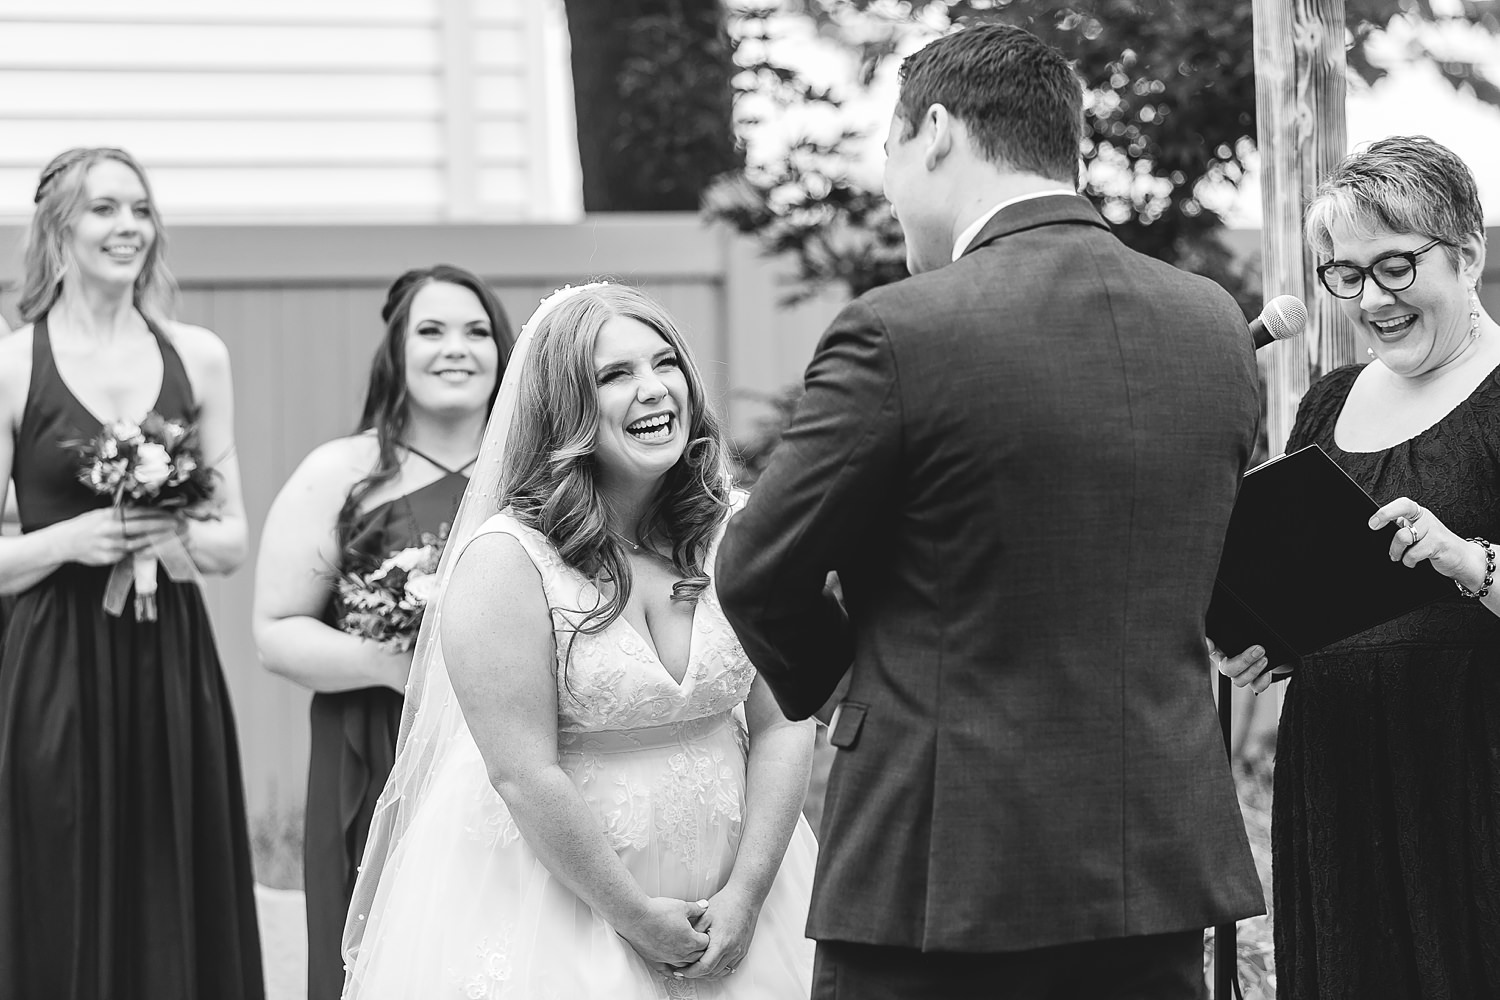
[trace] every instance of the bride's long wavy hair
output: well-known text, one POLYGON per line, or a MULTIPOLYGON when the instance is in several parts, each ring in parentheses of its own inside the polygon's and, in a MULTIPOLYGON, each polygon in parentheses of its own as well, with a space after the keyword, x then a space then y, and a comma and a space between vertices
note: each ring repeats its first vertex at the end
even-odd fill
POLYGON ((600 418, 593 356, 600 331, 611 318, 635 319, 654 330, 675 350, 688 387, 687 445, 682 457, 665 475, 643 518, 640 538, 662 538, 670 543, 671 563, 683 578, 673 587, 673 600, 695 601, 709 583, 705 563, 714 535, 731 508, 727 450, 722 424, 707 399, 701 374, 678 327, 659 304, 635 289, 611 284, 582 292, 561 303, 540 320, 524 364, 509 446, 511 459, 500 483, 502 502, 518 520, 546 535, 567 563, 601 585, 606 599, 594 609, 579 609, 578 633, 597 633, 620 617, 631 592, 631 571, 624 547, 609 530, 606 501, 598 489, 596 450, 600 418))

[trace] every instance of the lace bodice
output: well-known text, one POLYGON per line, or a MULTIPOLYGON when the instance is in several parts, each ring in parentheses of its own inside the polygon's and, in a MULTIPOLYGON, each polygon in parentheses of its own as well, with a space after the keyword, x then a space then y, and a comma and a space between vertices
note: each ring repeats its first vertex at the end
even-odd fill
MULTIPOLYGON (((804 934, 816 856, 814 837, 801 819, 756 924, 754 938, 735 975, 716 980, 671 978, 641 959, 628 942, 543 862, 495 787, 482 753, 462 729, 443 753, 404 836, 390 858, 371 909, 352 918, 367 923, 345 995, 352 1000, 402 1000, 415 996, 604 1000, 756 1000, 809 995, 814 947, 804 934)), ((748 740, 740 707, 750 690, 755 673, 721 612, 712 580, 695 605, 686 671, 679 684, 623 616, 591 636, 573 627, 602 600, 598 587, 564 562, 546 537, 503 512, 483 524, 481 533, 503 532, 517 539, 536 566, 554 620, 558 709, 558 766, 572 782, 605 843, 648 896, 690 900, 714 898, 733 873, 747 815, 748 740)), ((706 559, 713 566, 717 539, 706 559)))
MULTIPOLYGON (((694 610, 687 670, 680 683, 674 680, 648 644, 622 615, 600 632, 589 634, 576 631, 576 623, 605 599, 596 584, 565 562, 545 536, 503 512, 488 520, 480 532, 505 532, 518 540, 538 569, 554 623, 560 734, 644 729, 721 715, 745 700, 756 673, 721 610, 712 580, 700 595, 694 610)), ((716 538, 707 556, 705 566, 711 574, 720 539, 716 538)))

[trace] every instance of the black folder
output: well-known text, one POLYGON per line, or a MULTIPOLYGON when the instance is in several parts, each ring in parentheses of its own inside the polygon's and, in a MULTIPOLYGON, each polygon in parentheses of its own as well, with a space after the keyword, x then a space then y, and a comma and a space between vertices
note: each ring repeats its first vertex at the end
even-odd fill
POLYGON ((1245 475, 1232 513, 1206 624, 1207 636, 1228 655, 1235 655, 1254 643, 1266 648, 1271 667, 1296 663, 1302 656, 1455 593, 1454 585, 1424 561, 1412 569, 1389 558, 1390 543, 1398 528, 1394 523, 1375 532, 1367 522, 1380 506, 1315 444, 1260 465, 1245 475))

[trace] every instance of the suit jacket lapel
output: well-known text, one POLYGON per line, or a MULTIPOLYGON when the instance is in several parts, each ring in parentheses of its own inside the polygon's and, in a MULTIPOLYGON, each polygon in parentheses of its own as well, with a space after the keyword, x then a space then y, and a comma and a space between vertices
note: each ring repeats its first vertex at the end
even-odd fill
POLYGON ((1059 195, 1030 199, 1004 208, 985 224, 961 257, 998 239, 1038 227, 1059 224, 1090 225, 1109 230, 1108 224, 1088 200, 1081 196, 1059 195))

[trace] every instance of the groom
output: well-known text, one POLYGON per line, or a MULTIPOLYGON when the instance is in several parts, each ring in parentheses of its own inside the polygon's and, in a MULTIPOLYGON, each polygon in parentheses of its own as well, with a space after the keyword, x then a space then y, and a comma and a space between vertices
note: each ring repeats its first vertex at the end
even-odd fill
POLYGON ((885 190, 904 232, 912 277, 849 303, 827 331, 806 373, 804 399, 747 508, 730 522, 715 576, 723 609, 790 717, 812 715, 851 672, 829 736, 838 752, 829 783, 808 933, 819 941, 815 998, 1204 997, 1202 928, 1264 911, 1215 718, 1202 629, 1230 509, 1253 443, 1259 405, 1250 338, 1238 306, 1219 286, 1128 250, 1077 193, 1081 86, 1062 55, 1019 28, 992 25, 957 31, 906 59, 886 147, 885 190), (827 572, 838 571, 848 614, 821 596, 827 572))

